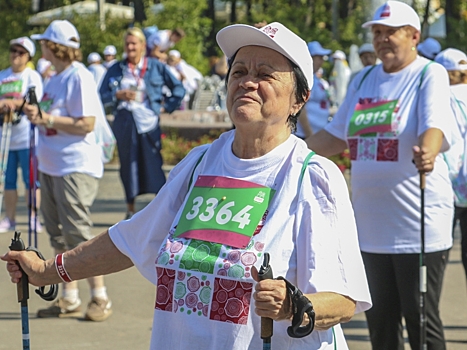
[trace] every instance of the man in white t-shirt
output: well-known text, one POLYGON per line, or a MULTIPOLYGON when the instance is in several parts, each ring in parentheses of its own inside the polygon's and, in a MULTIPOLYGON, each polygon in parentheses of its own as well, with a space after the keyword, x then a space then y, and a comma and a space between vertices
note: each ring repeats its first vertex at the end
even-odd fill
POLYGON ((88 56, 87 60, 89 64, 88 69, 93 75, 95 81, 98 88, 99 89, 101 82, 107 71, 107 70, 101 63, 102 60, 100 56, 97 52, 93 52, 88 55, 88 56))

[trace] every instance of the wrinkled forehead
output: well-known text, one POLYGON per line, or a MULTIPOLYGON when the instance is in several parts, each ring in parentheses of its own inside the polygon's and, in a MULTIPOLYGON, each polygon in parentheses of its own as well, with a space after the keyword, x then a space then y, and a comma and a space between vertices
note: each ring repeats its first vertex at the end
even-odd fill
POLYGON ((245 46, 239 49, 235 55, 234 59, 231 63, 232 66, 240 64, 247 65, 266 66, 270 67, 275 70, 279 71, 290 72, 292 71, 292 65, 289 59, 280 53, 272 49, 260 46, 252 46, 245 46))

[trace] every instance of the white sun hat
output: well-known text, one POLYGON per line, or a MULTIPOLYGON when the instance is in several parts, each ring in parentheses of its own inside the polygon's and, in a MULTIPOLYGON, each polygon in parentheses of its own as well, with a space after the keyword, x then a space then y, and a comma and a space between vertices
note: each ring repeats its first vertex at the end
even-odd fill
POLYGON ((463 52, 457 49, 451 48, 442 51, 435 57, 434 61, 444 66, 446 70, 450 71, 461 70, 467 70, 467 55, 463 52), (460 63, 461 61, 465 61, 465 63, 460 63))
POLYGON ((398 1, 388 1, 378 8, 375 13, 372 20, 364 23, 361 27, 366 28, 373 26, 371 25, 379 24, 391 27, 399 27, 407 25, 411 26, 420 32, 421 27, 420 23, 420 19, 418 15, 412 7, 402 2, 398 1))
POLYGON ((93 63, 100 62, 102 60, 100 55, 96 52, 93 52, 89 54, 87 58, 88 63, 93 63))
POLYGON ((360 55, 364 53, 375 53, 374 47, 373 44, 369 43, 364 43, 358 50, 358 54, 360 55))
POLYGON ((340 50, 336 50, 332 55, 331 57, 335 59, 346 60, 346 56, 344 52, 340 50))
POLYGON ((429 37, 426 39, 421 43, 417 45, 417 49, 419 53, 423 55, 423 56, 432 60, 436 57, 436 56, 441 50, 441 46, 439 42, 435 39, 429 37))
POLYGON ((240 48, 251 45, 269 48, 281 54, 292 61, 299 67, 306 78, 309 90, 311 90, 313 83, 313 62, 308 50, 306 42, 279 22, 273 22, 259 29, 253 26, 238 24, 228 26, 220 30, 217 34, 216 38, 217 42, 227 58, 231 58, 240 48))
POLYGON ((116 50, 115 46, 111 45, 107 45, 109 46, 106 46, 103 52, 104 55, 111 55, 115 56, 117 54, 117 50, 116 50))
POLYGON ((79 35, 77 30, 73 24, 66 20, 54 20, 47 28, 43 34, 34 34, 30 37, 35 40, 48 40, 58 44, 77 49, 80 47, 79 39, 80 41, 79 35), (70 39, 74 39, 79 41, 77 42, 70 39))
POLYGON ((10 46, 17 45, 18 45, 26 49, 30 56, 31 57, 33 57, 35 55, 36 49, 34 44, 29 38, 25 37, 19 37, 21 38, 14 39, 9 42, 10 46))

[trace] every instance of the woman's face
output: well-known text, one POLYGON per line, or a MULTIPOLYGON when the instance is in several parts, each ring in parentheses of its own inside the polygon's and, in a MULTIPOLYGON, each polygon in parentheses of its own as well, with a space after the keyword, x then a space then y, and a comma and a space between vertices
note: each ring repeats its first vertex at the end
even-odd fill
POLYGON ((391 27, 377 24, 372 26, 373 39, 373 43, 377 57, 380 58, 386 71, 391 72, 395 72, 407 66, 417 55, 415 50, 413 50, 416 46, 419 40, 420 33, 410 27, 391 27))
POLYGON ((316 56, 312 56, 313 62, 313 72, 316 73, 322 66, 324 62, 324 57, 320 55, 314 55, 316 56))
POLYGON ((29 54, 27 50, 23 47, 19 45, 14 45, 10 47, 10 54, 9 58, 10 60, 10 64, 14 71, 19 71, 17 70, 23 71, 26 66, 29 60, 29 54))
MULTIPOLYGON (((125 39, 125 51, 127 55, 128 60, 132 61, 135 60, 139 60, 143 55, 143 54, 145 47, 145 43, 142 42, 138 37, 131 35, 127 35, 125 39)), ((137 63, 139 62, 135 62, 133 63, 137 63)))
POLYGON ((260 123, 266 126, 275 126, 287 128, 287 119, 290 114, 296 114, 302 106, 295 101, 295 89, 296 83, 290 62, 282 55, 274 50, 257 46, 246 46, 239 50, 232 65, 228 81, 227 108, 234 124, 238 127, 243 124, 260 123))

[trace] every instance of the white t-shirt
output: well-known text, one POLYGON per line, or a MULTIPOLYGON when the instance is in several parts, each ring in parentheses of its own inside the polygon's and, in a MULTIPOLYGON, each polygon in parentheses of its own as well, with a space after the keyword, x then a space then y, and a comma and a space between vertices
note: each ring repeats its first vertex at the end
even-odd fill
MULTIPOLYGON (((130 258, 142 275, 158 287, 154 317, 151 349, 223 349, 241 350, 261 348, 260 319, 254 312, 253 300, 254 282, 250 274, 253 265, 259 269, 263 261, 263 252, 269 252, 274 276, 283 276, 305 293, 329 291, 345 295, 357 301, 356 312, 366 311, 371 305, 364 269, 359 251, 355 222, 346 184, 341 172, 330 160, 314 155, 305 170, 301 186, 299 180, 304 160, 310 152, 304 142, 293 136, 267 154, 257 159, 239 159, 231 151, 235 130, 225 133, 212 144, 196 148, 172 170, 167 183, 152 202, 129 221, 123 221, 110 228, 109 233, 113 242, 121 252, 130 258), (189 183, 195 184, 199 174, 227 177, 230 184, 238 179, 251 182, 277 190, 266 212, 256 228, 255 234, 244 249, 192 239, 173 237, 187 199, 189 183), (195 165, 201 159, 194 173, 195 165)), ((315 331, 309 336, 299 339, 290 338, 285 331, 291 322, 274 322, 273 349, 334 349, 333 331, 315 331)), ((348 349, 341 328, 338 324, 334 329, 338 349, 348 349)))
MULTIPOLYGON (((338 138, 348 142, 351 155, 352 165, 351 187, 360 243, 362 251, 373 253, 417 253, 421 251, 420 234, 420 203, 419 174, 413 162, 413 146, 418 144, 418 137, 429 128, 439 128, 444 135, 441 153, 449 148, 451 131, 445 121, 447 113, 451 113, 449 84, 447 73, 441 65, 433 63, 427 67, 420 87, 421 75, 429 60, 419 57, 415 61, 397 73, 385 73, 381 65, 377 65, 368 75, 358 89, 364 75, 370 68, 366 68, 351 82, 346 98, 331 122, 324 130, 338 138), (396 100, 394 112, 388 114, 391 118, 382 120, 390 122, 391 132, 376 132, 374 137, 356 136, 349 125, 358 103, 365 108, 386 103, 390 105, 396 100)), ((434 167, 434 171, 426 175, 425 204, 425 249, 427 253, 451 248, 452 240, 453 194, 446 164, 439 153, 434 167)), ((360 123, 359 127, 365 126, 366 121, 359 118, 363 115, 359 112, 354 115, 360 123)), ((366 115, 370 120, 384 116, 383 114, 366 115)))
MULTIPOLYGON (((329 86, 327 82, 319 78, 314 75, 314 80, 313 87, 311 91, 309 100, 306 102, 305 107, 307 115, 308 120, 312 129, 313 133, 316 133, 325 127, 329 121, 330 111, 329 86)), ((297 128, 296 135, 302 138, 305 136, 301 125, 297 122, 297 128)))
MULTIPOLYGON (((43 90, 42 79, 39 73, 27 66, 21 73, 14 73, 10 67, 0 72, 0 99, 10 98, 17 99, 23 99, 30 87, 35 86, 36 96, 39 102, 42 98, 43 90)), ((30 129, 30 123, 26 116, 22 116, 20 122, 12 127, 10 146, 9 150, 18 150, 29 149, 30 129)), ((4 126, 0 125, 0 141, 1 139, 1 132, 4 126)))
MULTIPOLYGON (((63 176, 74 172, 83 173, 98 178, 103 176, 103 165, 101 159, 101 150, 97 144, 94 132, 90 132, 85 135, 75 135, 54 129, 49 129, 39 126, 39 141, 37 152, 39 170, 47 175, 56 176, 63 176)), ((104 110, 92 75, 83 64, 74 61, 67 69, 51 77, 44 89, 44 94, 41 104, 44 110, 54 116, 67 116, 71 118, 96 116, 104 110)))

